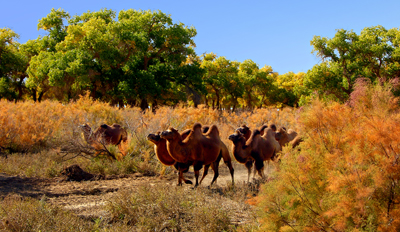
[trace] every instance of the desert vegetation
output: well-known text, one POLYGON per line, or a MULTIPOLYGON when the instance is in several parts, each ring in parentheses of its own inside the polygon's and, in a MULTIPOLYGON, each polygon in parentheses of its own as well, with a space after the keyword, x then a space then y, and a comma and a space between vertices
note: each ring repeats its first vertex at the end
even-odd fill
MULTIPOLYGON (((65 104, 49 101, 38 103, 1 101, 2 139, 1 171, 6 174, 42 178, 52 178, 60 176, 63 168, 71 164, 77 164, 90 173, 108 175, 139 173, 152 176, 176 176, 171 166, 164 166, 158 160, 151 142, 147 141, 147 135, 155 131, 163 131, 170 127, 178 128, 182 131, 199 122, 205 125, 215 124, 218 128, 223 142, 232 148, 232 143, 227 137, 240 126, 246 125, 250 128, 259 128, 267 123, 301 132, 303 142, 294 149, 290 144, 283 147, 272 172, 268 172, 260 189, 251 187, 243 182, 207 190, 201 187, 194 191, 183 187, 145 184, 133 192, 119 194, 104 208, 112 215, 108 222, 97 220, 85 220, 46 202, 46 197, 39 199, 9 196, 2 199, 2 217, 4 228, 12 231, 18 217, 30 223, 27 228, 41 228, 28 211, 32 208, 43 207, 50 218, 65 217, 72 223, 79 223, 82 228, 115 229, 123 230, 133 226, 145 230, 153 228, 161 229, 202 230, 253 230, 257 228, 270 231, 291 230, 295 231, 330 230, 340 231, 349 228, 364 230, 396 231, 399 227, 398 216, 399 188, 398 184, 399 162, 399 126, 398 99, 392 95, 393 85, 374 85, 365 79, 359 79, 347 105, 315 98, 312 104, 299 109, 285 108, 279 110, 272 108, 257 109, 253 111, 221 111, 203 107, 194 108, 185 106, 161 107, 154 112, 150 110, 144 112, 137 108, 119 108, 94 100, 88 95, 82 96, 79 100, 65 104), (128 132, 127 155, 120 161, 113 161, 85 150, 68 150, 72 147, 88 148, 83 132, 78 127, 84 123, 95 125, 118 123, 128 132), (252 212, 251 221, 247 226, 232 223, 234 217, 229 208, 233 204, 252 212), (26 207, 25 213, 14 216, 11 207, 26 207), (151 223, 151 215, 161 215, 158 223, 151 223), (213 208, 217 204, 224 205, 228 200, 235 202, 228 206, 213 208), (198 202, 207 202, 206 207, 198 202), (156 205, 146 206, 155 201, 156 205)), ((108 150, 115 155, 119 154, 118 147, 108 145, 108 150)), ((232 153, 232 161, 237 162, 232 153)))
POLYGON ((275 73, 270 65, 261 67, 251 60, 239 62, 211 53, 198 56, 193 50, 196 28, 174 23, 171 16, 160 11, 122 10, 116 18, 116 12, 107 9, 73 16, 61 9, 52 9, 49 15, 39 20, 38 28, 46 31, 46 35, 22 44, 17 42, 18 34, 9 28, 0 29, 0 230, 9 231, 210 231, 400 231, 400 150, 399 77, 399 28, 386 29, 380 26, 366 28, 359 34, 339 28, 333 38, 314 37, 311 41, 313 52, 322 60, 306 73, 275 73), (198 153, 196 159, 184 160, 169 159, 168 140, 154 150, 155 138, 173 130, 183 133, 191 128, 188 139, 199 138, 186 154, 198 153), (200 167, 207 172, 210 165, 214 170, 214 177, 224 170, 231 179, 222 185, 176 186, 176 180, 188 182, 193 169, 197 185, 200 167), (75 214, 68 203, 57 204, 57 199, 70 194, 82 199, 102 198, 96 215, 75 214), (63 176, 63 171, 72 165, 98 178, 91 181, 73 182, 63 176), (213 147, 215 151, 209 160, 203 159, 204 153, 212 150, 209 145, 218 140, 213 147), (254 163, 260 177, 249 179, 254 163), (238 180, 237 169, 246 167, 244 178, 238 180), (264 171, 264 161, 271 161, 272 168, 264 171), (105 182, 121 184, 106 188, 101 187, 105 182), (227 165, 218 165, 221 157, 227 165), (209 134, 199 129, 210 129, 209 134), (207 136, 214 138, 205 143, 207 136), (188 170, 188 177, 181 176, 188 170), (173 166, 179 170, 179 178, 173 166))
MULTIPOLYGON (((208 108, 201 106, 195 108, 182 105, 175 107, 160 107, 154 112, 150 110, 144 112, 139 108, 119 108, 93 99, 88 95, 84 95, 79 99, 66 104, 51 101, 35 102, 19 102, 1 101, 1 119, 3 123, 1 142, 2 146, 0 168, 1 172, 8 175, 35 178, 62 178, 62 170, 75 163, 88 173, 106 176, 139 173, 145 176, 170 176, 175 182, 177 177, 172 166, 164 166, 158 159, 152 143, 146 139, 148 135, 155 131, 162 131, 172 127, 180 130, 189 129, 197 122, 207 125, 215 124, 218 128, 221 140, 230 148, 231 142, 227 136, 238 127, 244 124, 254 128, 271 122, 291 128, 296 126, 296 109, 286 108, 277 112, 276 108, 266 109, 257 109, 253 112, 245 111, 235 113, 208 108), (84 133, 80 127, 85 123, 95 126, 117 123, 127 130, 128 138, 125 150, 127 154, 121 161, 109 159, 107 154, 96 154, 96 150, 86 141, 84 133)), ((120 194, 105 207, 112 217, 105 220, 96 219, 84 220, 47 201, 46 197, 34 198, 11 195, 3 198, 4 210, 1 220, 11 222, 2 228, 9 230, 39 230, 47 225, 37 225, 39 219, 30 217, 36 207, 47 207, 49 214, 42 216, 54 218, 65 217, 77 219, 74 223, 82 223, 83 230, 90 228, 121 230, 134 227, 143 229, 158 228, 163 225, 166 229, 179 228, 183 230, 236 230, 240 228, 251 230, 258 227, 254 209, 245 201, 257 194, 259 183, 250 185, 237 180, 234 187, 228 182, 226 187, 216 186, 208 190, 202 188, 210 183, 203 184, 195 191, 182 187, 159 185, 153 186, 145 184, 133 192, 120 194), (231 209, 232 205, 246 211, 246 225, 240 222, 240 217, 231 209), (5 207, 21 207, 23 204, 27 211, 17 217, 5 207), (159 209, 149 205, 149 209, 138 212, 136 207, 143 207, 153 201, 159 202, 159 209), (20 224, 26 219, 30 224, 20 224), (158 214, 161 218, 151 218, 158 214), (166 223, 164 218, 170 218, 166 223)), ((107 151, 116 156, 120 154, 117 146, 106 145, 107 151)), ((223 164, 219 168, 229 173, 229 168, 223 164)), ((230 155, 233 163, 237 163, 235 158, 230 155)), ((63 230, 61 226, 56 229, 63 230)))

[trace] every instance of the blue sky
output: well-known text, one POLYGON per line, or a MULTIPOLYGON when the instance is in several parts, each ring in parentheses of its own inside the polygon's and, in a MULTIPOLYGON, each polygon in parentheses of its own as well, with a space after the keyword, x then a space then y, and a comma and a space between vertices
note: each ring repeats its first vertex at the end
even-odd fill
POLYGON ((363 28, 380 25, 387 29, 400 27, 400 1, 339 0, 333 1, 284 1, 272 1, 268 0, 260 1, 249 0, 245 1, 221 1, 215 0, 187 1, 147 0, 138 1, 134 0, 127 1, 123 0, 106 1, 102 0, 74 0, 62 1, 56 0, 46 1, 42 0, 32 1, 24 0, 20 1, 2 1, 0 11, 0 28, 9 27, 21 36, 18 42, 22 43, 46 34, 43 30, 37 31, 38 20, 49 14, 52 8, 62 8, 72 16, 81 14, 88 11, 97 11, 103 8, 111 9, 117 12, 124 9, 159 10, 170 15, 175 22, 181 22, 189 26, 194 26, 198 32, 194 40, 197 46, 196 51, 198 55, 211 52, 228 59, 241 62, 247 59, 251 59, 258 64, 260 68, 266 65, 271 66, 276 73, 283 74, 289 72, 305 72, 321 61, 312 52, 310 42, 315 35, 325 37, 332 38, 337 29, 352 30, 359 34, 363 28))

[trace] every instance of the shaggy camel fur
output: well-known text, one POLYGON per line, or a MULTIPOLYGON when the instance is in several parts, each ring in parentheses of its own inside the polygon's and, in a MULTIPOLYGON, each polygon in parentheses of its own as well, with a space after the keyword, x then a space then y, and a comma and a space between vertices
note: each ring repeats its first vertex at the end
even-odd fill
MULTIPOLYGON (((291 129, 287 130, 283 127, 281 127, 275 135, 275 139, 278 141, 282 148, 284 146, 295 139, 298 135, 298 133, 291 129)), ((299 139, 301 140, 301 138, 299 138, 296 141, 297 145, 296 146, 298 145, 299 141, 299 139)))
POLYGON ((122 155, 121 160, 126 154, 121 144, 127 142, 128 135, 126 130, 118 124, 113 124, 110 126, 106 124, 102 125, 93 132, 91 127, 87 124, 79 126, 83 129, 85 139, 87 143, 96 148, 102 147, 102 145, 117 145, 122 155))
MULTIPOLYGON (((191 163, 180 163, 175 161, 170 155, 167 149, 166 140, 166 139, 160 137, 160 132, 156 132, 155 134, 148 134, 147 139, 153 143, 154 143, 154 147, 155 151, 157 157, 161 163, 167 166, 172 166, 173 164, 177 171, 187 172, 191 163)), ((190 134, 191 130, 189 129, 187 130, 186 130, 181 133, 181 137, 184 139, 190 134)), ((191 184, 193 183, 189 180, 183 178, 183 180, 186 184, 191 184)), ((182 181, 182 180, 178 179, 178 186, 182 181)))
POLYGON ((258 129, 254 130, 251 136, 247 141, 242 133, 238 130, 233 134, 228 137, 233 143, 233 153, 236 159, 241 163, 245 163, 248 170, 248 181, 249 181, 251 170, 251 165, 248 166, 249 160, 254 160, 256 169, 258 173, 261 177, 264 177, 263 168, 264 170, 264 161, 274 160, 276 154, 280 149, 279 143, 275 140, 274 136, 275 132, 270 128, 266 128, 263 137, 258 129))
MULTIPOLYGON (((210 164, 214 171, 214 176, 211 185, 212 185, 219 175, 218 168, 219 162, 222 157, 222 143, 219 136, 218 128, 213 124, 204 135, 201 129, 201 124, 197 123, 193 126, 192 131, 184 141, 176 129, 170 127, 168 130, 161 133, 161 137, 167 139, 167 148, 170 155, 178 162, 184 163, 193 162, 196 180, 195 188, 199 185, 198 179, 199 175, 199 171, 204 165, 208 168, 210 164)), ((205 172, 200 182, 200 184, 207 173, 205 168, 205 172)), ((233 167, 230 171, 233 179, 233 167)), ((180 178, 183 174, 180 170, 180 178)))

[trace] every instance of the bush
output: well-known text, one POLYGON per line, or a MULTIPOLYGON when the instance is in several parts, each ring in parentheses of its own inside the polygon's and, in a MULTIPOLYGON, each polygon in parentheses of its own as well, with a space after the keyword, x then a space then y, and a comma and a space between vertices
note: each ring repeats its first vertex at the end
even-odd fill
POLYGON ((286 147, 283 151, 280 168, 271 180, 263 186, 259 196, 255 199, 260 209, 260 214, 263 221, 263 229, 269 231, 342 231, 346 230, 367 231, 400 231, 400 225, 400 189, 400 122, 397 99, 392 94, 389 86, 374 86, 367 83, 356 86, 355 94, 351 96, 351 105, 342 105, 334 102, 326 103, 316 100, 308 107, 304 111, 300 118, 303 132, 307 135, 299 150, 286 147), (357 89, 362 87, 364 91, 357 89))

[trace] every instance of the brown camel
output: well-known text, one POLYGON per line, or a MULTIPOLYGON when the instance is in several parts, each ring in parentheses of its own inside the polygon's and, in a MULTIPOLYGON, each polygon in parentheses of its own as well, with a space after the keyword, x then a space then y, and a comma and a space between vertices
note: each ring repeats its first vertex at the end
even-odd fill
MULTIPOLYGON (((168 152, 166 142, 167 144, 166 139, 162 138, 161 139, 160 132, 156 132, 155 134, 148 134, 147 139, 153 143, 154 143, 154 147, 155 151, 157 157, 161 163, 167 166, 172 166, 173 164, 177 171, 187 172, 191 163, 180 163, 173 159, 168 152)), ((191 131, 190 129, 181 133, 181 136, 183 139, 187 137, 191 131)), ((193 183, 189 180, 188 180, 184 178, 182 179, 183 180, 178 179, 178 185, 183 181, 187 184, 191 184, 193 183)))
MULTIPOLYGON (((235 156, 236 160, 240 163, 244 164, 248 170, 248 182, 250 177, 252 167, 253 165, 254 159, 250 158, 251 159, 243 159, 243 156, 242 158, 237 156, 235 156)), ((247 125, 243 125, 236 130, 243 135, 246 141, 249 139, 252 133, 252 132, 249 127, 245 126, 247 125)), ((260 136, 263 136, 264 134, 264 130, 267 128, 271 128, 274 132, 276 131, 276 127, 275 124, 268 124, 270 125, 265 125, 261 126, 259 130, 260 132, 260 136)))
POLYGON ((258 173, 261 177, 264 177, 263 168, 264 170, 264 161, 274 160, 276 154, 280 149, 279 143, 275 140, 274 136, 274 132, 272 128, 265 128, 263 137, 258 129, 254 130, 251 136, 247 141, 242 133, 238 130, 233 134, 228 137, 233 143, 233 153, 236 159, 241 163, 245 163, 248 170, 248 181, 249 181, 251 170, 252 165, 253 164, 249 165, 249 160, 254 160, 256 169, 258 173))
MULTIPOLYGON (((245 125, 243 125, 236 130, 238 130, 243 134, 246 139, 246 141, 250 138, 251 134, 252 134, 250 128, 245 125)), ((260 130, 260 135, 262 136, 264 135, 264 131, 266 128, 270 128, 275 132, 277 129, 275 125, 276 124, 270 124, 268 125, 264 125, 260 127, 259 132, 260 130)))
MULTIPOLYGON (((221 139, 219 139, 221 151, 220 150, 220 154, 216 162, 218 163, 214 164, 218 167, 219 167, 219 163, 222 157, 226 166, 228 167, 231 175, 232 180, 232 184, 234 184, 234 169, 233 169, 231 157, 229 153, 228 147, 223 143, 221 139)), ((200 181, 200 185, 202 181, 208 173, 208 168, 209 170, 210 165, 205 165, 203 175, 201 180, 200 181)), ((202 129, 203 129, 202 133, 205 134, 207 133, 210 127, 211 126, 203 126, 202 129)), ((214 176, 215 174, 215 169, 214 171, 214 176)))
MULTIPOLYGON (((208 168, 210 164, 214 171, 214 176, 211 185, 212 185, 219 175, 218 170, 219 161, 223 156, 221 151, 222 150, 218 128, 214 125, 211 126, 208 131, 203 135, 200 122, 193 125, 192 131, 184 141, 176 129, 170 127, 168 130, 161 133, 161 137, 167 139, 167 148, 169 153, 177 162, 184 163, 193 162, 196 180, 195 188, 199 185, 198 179, 199 175, 199 171, 204 165, 208 168)), ((207 173, 206 170, 200 182, 200 184, 207 173)), ((231 174, 233 178, 233 169, 232 167, 231 174)), ((180 178, 183 174, 180 170, 180 178)))
MULTIPOLYGON (((278 131, 275 136, 275 138, 279 143, 281 146, 282 147, 294 140, 298 135, 298 133, 291 129, 287 130, 283 127, 280 127, 278 131)), ((302 138, 298 138, 296 141, 297 145, 294 146, 297 146, 299 142, 298 141, 302 138)))
POLYGON ((128 135, 126 130, 118 124, 113 124, 110 126, 106 124, 102 125, 93 132, 91 127, 87 123, 80 126, 82 128, 86 142, 92 146, 97 149, 105 145, 117 145, 119 149, 122 156, 119 160, 121 160, 126 154, 122 145, 127 142, 128 135))

